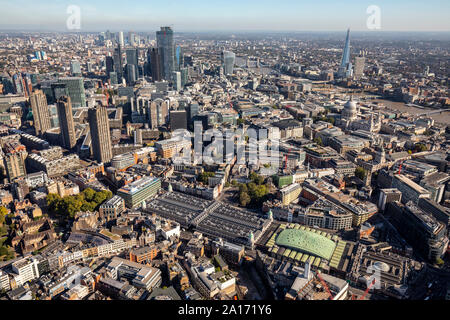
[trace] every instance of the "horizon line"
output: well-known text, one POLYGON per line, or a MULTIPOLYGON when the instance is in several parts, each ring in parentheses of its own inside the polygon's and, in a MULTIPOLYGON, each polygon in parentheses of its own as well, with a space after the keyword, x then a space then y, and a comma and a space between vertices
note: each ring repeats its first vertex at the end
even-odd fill
MULTIPOLYGON (((347 31, 359 33, 397 33, 450 33, 450 30, 378 30, 356 29, 346 28, 348 29, 320 30, 261 30, 257 29, 241 30, 212 30, 208 31, 196 30, 177 30, 173 28, 175 33, 198 33, 202 34, 209 33, 262 33, 266 32, 275 33, 296 33, 300 32, 313 33, 326 33, 347 32, 347 31)), ((126 29, 107 29, 109 28, 94 30, 63 30, 41 29, 4 29, 0 28, 0 32, 29 32, 52 33, 68 33, 72 34, 81 33, 99 33, 108 31, 113 32, 124 32, 153 33, 160 30, 158 29, 152 30, 126 29)))

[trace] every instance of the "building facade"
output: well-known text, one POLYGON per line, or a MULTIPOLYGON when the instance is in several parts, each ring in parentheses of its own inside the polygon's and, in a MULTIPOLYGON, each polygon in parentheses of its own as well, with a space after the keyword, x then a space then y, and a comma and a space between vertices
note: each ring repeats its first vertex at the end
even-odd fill
POLYGON ((44 134, 48 130, 52 127, 50 119, 51 119, 46 97, 42 90, 36 90, 30 97, 30 101, 33 114, 34 122, 35 129, 36 135, 40 136, 44 134))
POLYGON ((67 149, 71 149, 75 147, 76 143, 76 138, 73 118, 71 97, 63 96, 58 100, 57 105, 57 109, 60 129, 60 133, 61 143, 63 147, 67 149))
POLYGON ((112 148, 112 144, 110 134, 109 122, 107 108, 99 105, 94 108, 89 110, 88 114, 90 129, 92 145, 93 154, 96 161, 100 163, 109 163, 113 156, 112 148))

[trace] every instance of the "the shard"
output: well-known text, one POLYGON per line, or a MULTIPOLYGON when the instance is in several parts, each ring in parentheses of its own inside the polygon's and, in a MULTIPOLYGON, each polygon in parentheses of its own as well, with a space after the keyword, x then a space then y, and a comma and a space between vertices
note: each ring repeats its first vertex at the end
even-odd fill
POLYGON ((345 45, 343 52, 343 54, 341 64, 338 71, 338 77, 350 77, 352 74, 352 65, 350 62, 350 29, 348 29, 347 34, 345 45))

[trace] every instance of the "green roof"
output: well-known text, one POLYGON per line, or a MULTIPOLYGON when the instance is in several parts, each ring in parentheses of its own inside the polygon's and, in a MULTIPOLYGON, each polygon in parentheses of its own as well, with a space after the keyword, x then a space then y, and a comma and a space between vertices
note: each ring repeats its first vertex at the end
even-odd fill
POLYGON ((330 266, 337 269, 341 260, 345 247, 347 243, 344 241, 339 241, 335 251, 330 262, 330 266))
POLYGON ((314 260, 313 265, 313 266, 318 267, 319 267, 320 261, 321 263, 321 258, 318 258, 318 257, 314 260))
POLYGON ((296 251, 292 251, 289 256, 290 259, 294 259, 298 252, 296 251))
POLYGON ((319 257, 329 261, 337 245, 334 242, 319 234, 304 230, 292 229, 288 229, 281 232, 278 236, 276 240, 276 245, 295 250, 319 257))

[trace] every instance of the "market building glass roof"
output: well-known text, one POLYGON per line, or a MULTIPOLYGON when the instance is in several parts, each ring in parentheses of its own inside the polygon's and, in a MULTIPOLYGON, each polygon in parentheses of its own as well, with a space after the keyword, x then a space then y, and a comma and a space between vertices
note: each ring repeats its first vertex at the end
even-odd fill
POLYGON ((277 246, 288 248, 310 254, 328 260, 330 260, 335 249, 337 245, 333 241, 322 235, 310 231, 298 229, 288 229, 281 232, 278 236, 275 242, 277 246))

